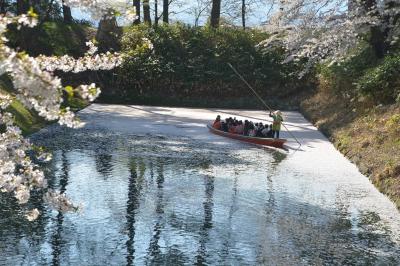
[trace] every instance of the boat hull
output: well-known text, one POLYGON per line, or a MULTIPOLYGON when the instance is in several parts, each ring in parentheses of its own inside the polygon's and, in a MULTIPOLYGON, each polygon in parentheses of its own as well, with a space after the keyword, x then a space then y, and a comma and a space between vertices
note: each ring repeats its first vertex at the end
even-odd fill
POLYGON ((288 140, 284 139, 266 138, 264 138, 252 137, 230 133, 215 129, 211 125, 207 125, 208 129, 214 134, 238 140, 245 142, 261 145, 265 146, 269 146, 279 148, 283 148, 284 143, 288 140))

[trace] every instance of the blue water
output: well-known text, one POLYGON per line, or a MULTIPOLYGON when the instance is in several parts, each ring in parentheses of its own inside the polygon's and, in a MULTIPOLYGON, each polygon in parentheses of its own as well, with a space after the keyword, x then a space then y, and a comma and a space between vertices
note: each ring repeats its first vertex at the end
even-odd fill
POLYGON ((319 174, 288 167, 290 160, 287 154, 242 144, 221 145, 217 147, 213 144, 188 138, 157 135, 128 135, 93 129, 87 130, 70 130, 52 127, 32 138, 34 142, 52 151, 54 155, 53 161, 45 166, 51 187, 66 193, 73 201, 84 205, 81 213, 62 213, 51 209, 43 202, 39 193, 34 196, 30 205, 38 208, 43 213, 36 222, 28 223, 23 217, 22 212, 4 195, 0 194, 0 265, 161 265, 317 265, 347 264, 364 265, 400 265, 400 247, 397 234, 391 227, 376 211, 360 209, 348 202, 346 191, 338 189, 334 192, 309 193, 319 174))

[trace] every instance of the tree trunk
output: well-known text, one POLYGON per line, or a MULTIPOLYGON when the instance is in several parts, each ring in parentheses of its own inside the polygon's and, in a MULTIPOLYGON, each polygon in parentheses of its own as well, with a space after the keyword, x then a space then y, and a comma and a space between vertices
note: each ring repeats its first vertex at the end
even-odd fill
MULTIPOLYGON (((367 15, 367 14, 378 17, 381 20, 379 12, 377 8, 377 0, 359 0, 361 1, 353 0, 348 1, 348 11, 351 16, 355 16, 362 17, 367 15)), ((386 37, 384 31, 380 27, 380 25, 370 25, 370 33, 366 41, 373 47, 374 53, 377 58, 383 58, 386 52, 387 48, 385 42, 386 37)))
POLYGON ((220 17, 221 5, 221 0, 213 0, 212 2, 211 17, 210 24, 211 22, 211 27, 216 28, 220 27, 219 26, 220 17))
POLYGON ((99 52, 102 53, 112 50, 113 51, 119 51, 121 47, 120 46, 120 39, 122 35, 122 29, 118 26, 116 17, 104 16, 100 21, 96 35, 96 39, 98 43, 99 52))
POLYGON ((62 4, 63 14, 63 19, 65 23, 72 23, 73 20, 72 15, 71 8, 68 6, 64 5, 64 0, 62 2, 63 6, 62 4))
POLYGON ((149 0, 143 0, 143 8, 144 22, 151 26, 151 20, 150 11, 150 7, 149 0))
POLYGON ((133 2, 133 6, 134 6, 136 10, 136 14, 137 18, 134 20, 133 24, 136 25, 140 24, 140 12, 141 14, 140 5, 140 0, 134 0, 133 2))
MULTIPOLYGON (((371 26, 369 43, 371 44, 374 50, 374 52, 377 58, 383 58, 386 52, 387 48, 385 43, 385 39, 386 39, 382 30, 379 25, 377 26, 371 26)), ((370 13, 370 14, 375 16, 380 17, 377 6, 377 1, 375 0, 362 0, 359 2, 364 13, 370 13)), ((360 14, 361 16, 365 14, 360 14)))
POLYGON ((158 16, 158 0, 155 0, 154 3, 154 23, 157 27, 159 19, 158 16))
POLYGON ((0 0, 0 14, 5 14, 7 12, 6 7, 7 9, 7 1, 5 0, 0 0))
POLYGON ((163 23, 164 23, 168 24, 169 22, 169 1, 171 0, 163 0, 163 23))
POLYGON ((26 14, 28 12, 29 8, 29 4, 27 0, 17 0, 17 15, 26 14))
POLYGON ((246 1, 244 0, 242 0, 242 26, 244 30, 246 27, 246 1))

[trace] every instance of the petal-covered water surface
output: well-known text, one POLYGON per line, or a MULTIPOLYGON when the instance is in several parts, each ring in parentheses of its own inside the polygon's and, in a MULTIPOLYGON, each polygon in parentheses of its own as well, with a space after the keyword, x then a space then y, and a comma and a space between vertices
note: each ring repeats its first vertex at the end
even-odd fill
POLYGON ((35 143, 46 147, 53 152, 54 158, 46 167, 50 187, 64 192, 76 203, 82 203, 84 207, 81 213, 61 213, 47 207, 39 194, 33 197, 32 203, 42 214, 32 223, 25 221, 20 210, 0 193, 0 265, 132 265, 156 264, 171 265, 198 264, 221 265, 284 265, 365 264, 400 265, 400 238, 397 224, 393 220, 398 214, 388 217, 372 204, 366 204, 364 199, 369 197, 371 187, 352 179, 352 174, 321 165, 305 167, 300 159, 279 151, 264 149, 232 141, 220 144, 190 137, 155 134, 134 134, 120 133, 100 128, 73 130, 52 126, 33 137, 35 143))

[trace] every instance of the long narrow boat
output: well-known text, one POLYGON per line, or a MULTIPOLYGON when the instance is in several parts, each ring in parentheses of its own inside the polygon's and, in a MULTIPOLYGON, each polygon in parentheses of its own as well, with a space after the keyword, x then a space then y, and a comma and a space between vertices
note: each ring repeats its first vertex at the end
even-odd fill
POLYGON ((236 134, 231 133, 218 130, 214 128, 210 125, 208 124, 207 126, 210 131, 215 134, 218 135, 238 140, 246 142, 265 146, 269 146, 279 148, 283 148, 284 143, 288 140, 284 139, 266 138, 253 137, 236 134))

